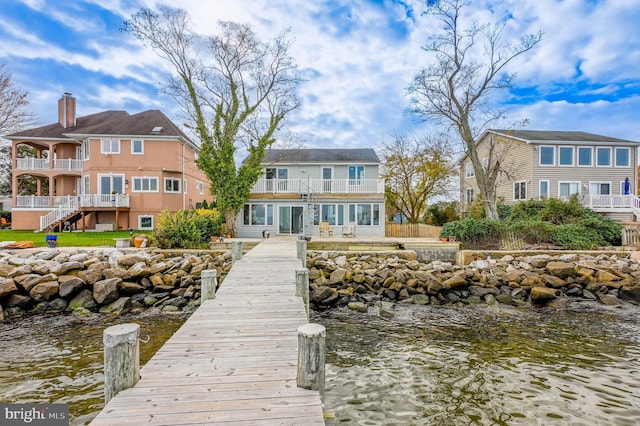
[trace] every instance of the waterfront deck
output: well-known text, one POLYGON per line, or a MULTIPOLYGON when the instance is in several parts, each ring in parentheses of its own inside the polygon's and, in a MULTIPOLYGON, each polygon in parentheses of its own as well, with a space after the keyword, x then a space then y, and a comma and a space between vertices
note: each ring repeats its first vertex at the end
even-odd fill
POLYGON ((308 321, 302 299, 295 296, 295 270, 302 266, 296 255, 296 240, 292 238, 274 238, 265 240, 236 262, 213 300, 206 301, 165 344, 141 370, 141 380, 132 388, 121 392, 109 402, 91 425, 184 425, 188 424, 297 425, 324 425, 320 393, 296 387, 297 359, 297 328, 308 321))

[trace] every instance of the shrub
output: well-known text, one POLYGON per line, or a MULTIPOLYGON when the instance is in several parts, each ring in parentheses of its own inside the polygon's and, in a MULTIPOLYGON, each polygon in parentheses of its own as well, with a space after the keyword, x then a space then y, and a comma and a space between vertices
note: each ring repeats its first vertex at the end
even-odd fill
POLYGON ((509 222, 506 228, 507 231, 512 233, 516 236, 523 239, 526 243, 535 245, 542 244, 555 244, 554 234, 555 232, 555 226, 551 223, 539 220, 532 219, 528 220, 509 222))
POLYGON ((468 217, 461 221, 446 223, 441 230, 440 237, 454 237, 463 244, 464 248, 489 249, 499 248, 500 244, 500 238, 504 229, 504 224, 498 220, 480 219, 476 219, 468 217))
POLYGON ((211 236, 219 233, 222 220, 222 216, 217 210, 203 209, 195 210, 180 210, 174 213, 167 211, 163 211, 158 217, 158 223, 157 228, 153 235, 155 244, 162 248, 203 248, 209 240, 211 236))

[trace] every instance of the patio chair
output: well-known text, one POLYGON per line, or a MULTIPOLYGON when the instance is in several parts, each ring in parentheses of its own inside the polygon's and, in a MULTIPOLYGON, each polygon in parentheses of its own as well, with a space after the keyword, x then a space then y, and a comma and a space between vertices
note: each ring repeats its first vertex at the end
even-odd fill
POLYGON ((348 226, 342 228, 342 236, 345 237, 355 237, 355 231, 356 225, 354 222, 350 222, 348 226))
POLYGON ((2 217, 1 219, 0 217, 0 228, 4 229, 8 229, 11 228, 11 222, 9 222, 5 219, 7 218, 2 217))
POLYGON ((325 233, 327 237, 333 237, 334 234, 333 229, 329 224, 328 222, 320 222, 319 225, 319 233, 320 237, 322 237, 324 232, 325 233))

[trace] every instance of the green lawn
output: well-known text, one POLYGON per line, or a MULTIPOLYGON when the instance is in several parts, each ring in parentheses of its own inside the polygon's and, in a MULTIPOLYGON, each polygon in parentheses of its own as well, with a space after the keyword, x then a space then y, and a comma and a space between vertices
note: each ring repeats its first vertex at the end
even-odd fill
MULTIPOLYGON (((129 238, 129 231, 118 231, 116 232, 65 232, 55 233, 57 236, 57 247, 80 247, 115 246, 114 238, 129 238)), ((33 241, 36 246, 46 248, 47 244, 45 239, 46 233, 34 233, 33 231, 19 230, 12 230, 2 229, 0 232, 0 242, 9 241, 33 241)), ((148 234, 146 233, 137 231, 136 234, 148 234)))

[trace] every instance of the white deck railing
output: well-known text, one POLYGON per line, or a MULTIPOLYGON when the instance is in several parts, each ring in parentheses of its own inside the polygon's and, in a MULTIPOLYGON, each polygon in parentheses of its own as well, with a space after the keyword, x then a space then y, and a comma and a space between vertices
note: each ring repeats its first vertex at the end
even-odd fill
MULTIPOLYGON (((129 196, 125 194, 84 194, 79 196, 53 197, 54 210, 45 215, 40 217, 40 231, 46 230, 54 224, 78 211, 83 207, 102 207, 106 208, 121 207, 129 207, 129 196)), ((49 199, 49 197, 32 197, 40 200, 43 198, 49 199)))
POLYGON ((75 199, 77 205, 85 207, 129 207, 129 196, 126 194, 86 194, 79 196, 56 196, 52 197, 46 196, 20 196, 16 197, 15 208, 32 208, 36 209, 51 208, 56 208, 68 204, 75 199))
POLYGON ((18 158, 16 161, 16 170, 48 170, 71 171, 83 171, 83 160, 71 159, 55 159, 52 161, 49 159, 27 158, 18 158))
POLYGON ((256 183, 250 193, 287 193, 298 194, 315 193, 336 194, 359 193, 369 193, 380 194, 384 193, 384 180, 380 179, 267 179, 261 178, 256 183))
POLYGON ((582 197, 582 203, 585 207, 589 207, 593 210, 598 211, 606 210, 613 211, 613 210, 624 211, 633 210, 640 211, 640 198, 634 195, 586 195, 582 197))

